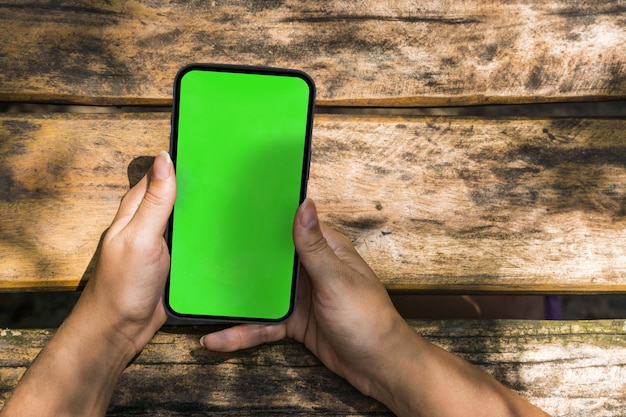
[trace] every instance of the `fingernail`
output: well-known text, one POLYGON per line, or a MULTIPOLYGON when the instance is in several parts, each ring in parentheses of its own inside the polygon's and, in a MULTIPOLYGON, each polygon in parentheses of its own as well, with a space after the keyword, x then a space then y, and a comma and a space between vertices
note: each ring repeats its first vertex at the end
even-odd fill
POLYGON ((206 336, 202 336, 199 340, 200 345, 203 347, 205 347, 204 342, 204 337, 206 336))
POLYGON ((153 165, 153 177, 160 180, 166 180, 170 175, 170 166, 171 160, 169 154, 165 151, 161 150, 155 159, 153 165))
POLYGON ((310 228, 314 226, 317 222, 317 214, 315 205, 310 198, 306 198, 300 207, 300 224, 305 228, 310 228))

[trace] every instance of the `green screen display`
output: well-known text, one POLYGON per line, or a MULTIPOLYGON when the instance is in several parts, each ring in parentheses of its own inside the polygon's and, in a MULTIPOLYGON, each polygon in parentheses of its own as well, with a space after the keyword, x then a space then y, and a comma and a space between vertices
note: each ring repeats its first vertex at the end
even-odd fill
POLYGON ((249 67, 211 66, 196 66, 182 69, 175 81, 175 99, 172 126, 172 156, 176 166, 178 193, 169 228, 169 240, 171 251, 171 267, 166 296, 167 308, 175 315, 239 321, 279 321, 285 319, 293 309, 298 263, 292 238, 292 225, 295 212, 305 195, 309 161, 314 85, 309 77, 300 72, 249 67))

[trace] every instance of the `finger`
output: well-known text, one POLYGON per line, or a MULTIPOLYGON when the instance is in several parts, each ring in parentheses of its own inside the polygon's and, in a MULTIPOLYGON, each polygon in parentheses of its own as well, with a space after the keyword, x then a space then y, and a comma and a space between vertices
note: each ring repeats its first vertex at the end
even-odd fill
POLYGON ((117 212, 113 220, 111 229, 116 229, 111 231, 111 233, 115 233, 125 227, 132 218, 137 210, 146 192, 148 184, 148 178, 146 173, 143 178, 124 195, 121 201, 117 212))
MULTIPOLYGON (((307 198, 298 209, 294 223, 294 243, 301 262, 307 272, 313 283, 317 283, 322 282, 325 278, 340 276, 345 270, 343 263, 337 256, 322 232, 317 214, 316 208, 312 200, 307 198)), ((338 244, 338 238, 328 229, 329 236, 334 243, 338 244)))
POLYGON ((320 222, 320 228, 328 244, 339 260, 349 267, 357 271, 364 276, 373 276, 375 274, 358 252, 348 237, 341 233, 336 231, 320 222))
POLYGON ((144 194, 129 225, 132 225, 134 231, 139 234, 150 233, 154 233, 158 235, 163 235, 176 197, 176 186, 174 170, 172 162, 167 152, 161 151, 157 156, 154 161, 150 175, 148 176, 146 189, 144 194))
POLYGON ((240 325, 205 335, 200 340, 200 344, 210 350, 222 352, 231 352, 256 346, 264 343, 271 342, 283 339, 286 335, 286 329, 284 324, 257 325, 247 324, 240 325))

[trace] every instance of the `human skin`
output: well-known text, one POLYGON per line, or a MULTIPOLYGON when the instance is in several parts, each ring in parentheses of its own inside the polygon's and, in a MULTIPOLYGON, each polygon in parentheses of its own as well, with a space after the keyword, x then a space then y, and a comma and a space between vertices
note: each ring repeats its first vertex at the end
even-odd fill
POLYGON ((41 352, 23 377, 0 413, 4 416, 97 416, 105 414, 116 382, 128 363, 149 341, 167 319, 161 298, 169 268, 169 252, 163 236, 176 194, 176 184, 173 166, 166 152, 162 152, 156 158, 150 173, 124 196, 117 213, 103 240, 101 251, 93 277, 88 283, 74 309, 41 352))
POLYGON ((347 237, 329 228, 319 221, 314 203, 307 199, 299 208, 294 222, 293 237, 302 265, 296 309, 292 317, 285 323, 266 325, 245 324, 202 336, 200 343, 211 350, 229 352, 289 337, 301 342, 331 370, 343 377, 365 395, 377 398, 399 416, 543 416, 547 415, 477 368, 420 337, 397 312, 381 282, 357 252, 347 237))
MULTIPOLYGON (((207 348, 219 351, 232 351, 287 337, 300 341, 331 370, 342 376, 363 393, 378 399, 399 415, 449 416, 453 415, 510 416, 514 415, 537 416, 545 414, 500 384, 496 380, 457 357, 427 342, 411 329, 394 308, 383 286, 346 237, 328 228, 319 221, 314 203, 307 199, 297 211, 292 236, 302 264, 296 311, 287 322, 276 325, 242 325, 204 336, 200 342, 207 348)), ((167 154, 163 151, 156 158, 150 173, 128 192, 103 240, 102 247, 95 271, 74 309, 30 367, 1 411, 2 416, 100 416, 105 414, 116 382, 128 363, 141 351, 166 320, 162 296, 169 269, 170 257, 163 235, 176 197, 176 184, 173 166, 167 154)))

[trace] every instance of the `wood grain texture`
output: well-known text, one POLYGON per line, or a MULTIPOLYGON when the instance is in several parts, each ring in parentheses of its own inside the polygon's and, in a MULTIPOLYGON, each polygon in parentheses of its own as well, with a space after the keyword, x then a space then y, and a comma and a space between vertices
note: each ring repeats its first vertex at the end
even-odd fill
POLYGON ((310 194, 318 199, 327 220, 352 238, 357 248, 391 290, 409 290, 417 287, 463 291, 581 291, 626 290, 625 179, 623 121, 614 120, 532 119, 379 119, 363 117, 329 119, 316 125, 315 164, 312 168, 310 194))
POLYGON ((115 215, 120 199, 129 187, 129 181, 137 181, 150 165, 152 159, 147 155, 156 155, 159 149, 168 149, 168 117, 144 115, 140 120, 132 117, 96 118, 65 115, 2 118, 0 125, 0 211, 3 215, 0 225, 0 287, 7 289, 35 288, 39 289, 71 287, 75 288, 83 278, 88 276, 93 266, 93 257, 101 237, 115 215))
POLYGON ((572 2, 567 0, 498 2, 441 0, 422 2, 410 0, 349 2, 307 1, 203 1, 185 2, 121 0, 102 2, 91 0, 64 2, 41 0, 30 2, 4 2, 0 7, 0 101, 66 102, 96 104, 169 104, 173 77, 180 66, 195 61, 264 65, 299 68, 311 74, 318 84, 318 105, 419 106, 610 99, 626 97, 626 6, 622 0, 589 0, 572 2))
MULTIPOLYGON (((389 290, 455 293, 532 292, 626 292, 626 121, 613 119, 522 119, 426 118, 318 116, 315 123, 309 193, 317 202, 323 220, 347 234, 389 290)), ((60 114, 0 117, 0 290, 76 288, 89 274, 100 236, 109 224, 125 191, 149 168, 154 154, 168 147, 169 114, 80 115, 60 114)))
MULTIPOLYGON (((137 359, 124 373, 115 393, 108 415, 156 415, 165 416, 238 414, 243 415, 276 414, 281 415, 352 415, 356 416, 389 415, 384 406, 358 392, 343 380, 330 372, 300 344, 288 340, 232 354, 211 353, 200 347, 197 341, 204 329, 186 328, 166 329, 158 334, 137 359)), ((610 417, 623 415, 626 404, 626 377, 626 320, 581 322, 509 321, 445 321, 441 322, 409 321, 413 328, 427 339, 475 364, 532 402, 553 415, 610 417)), ((48 330, 0 330, 0 406, 51 334, 48 330)))

